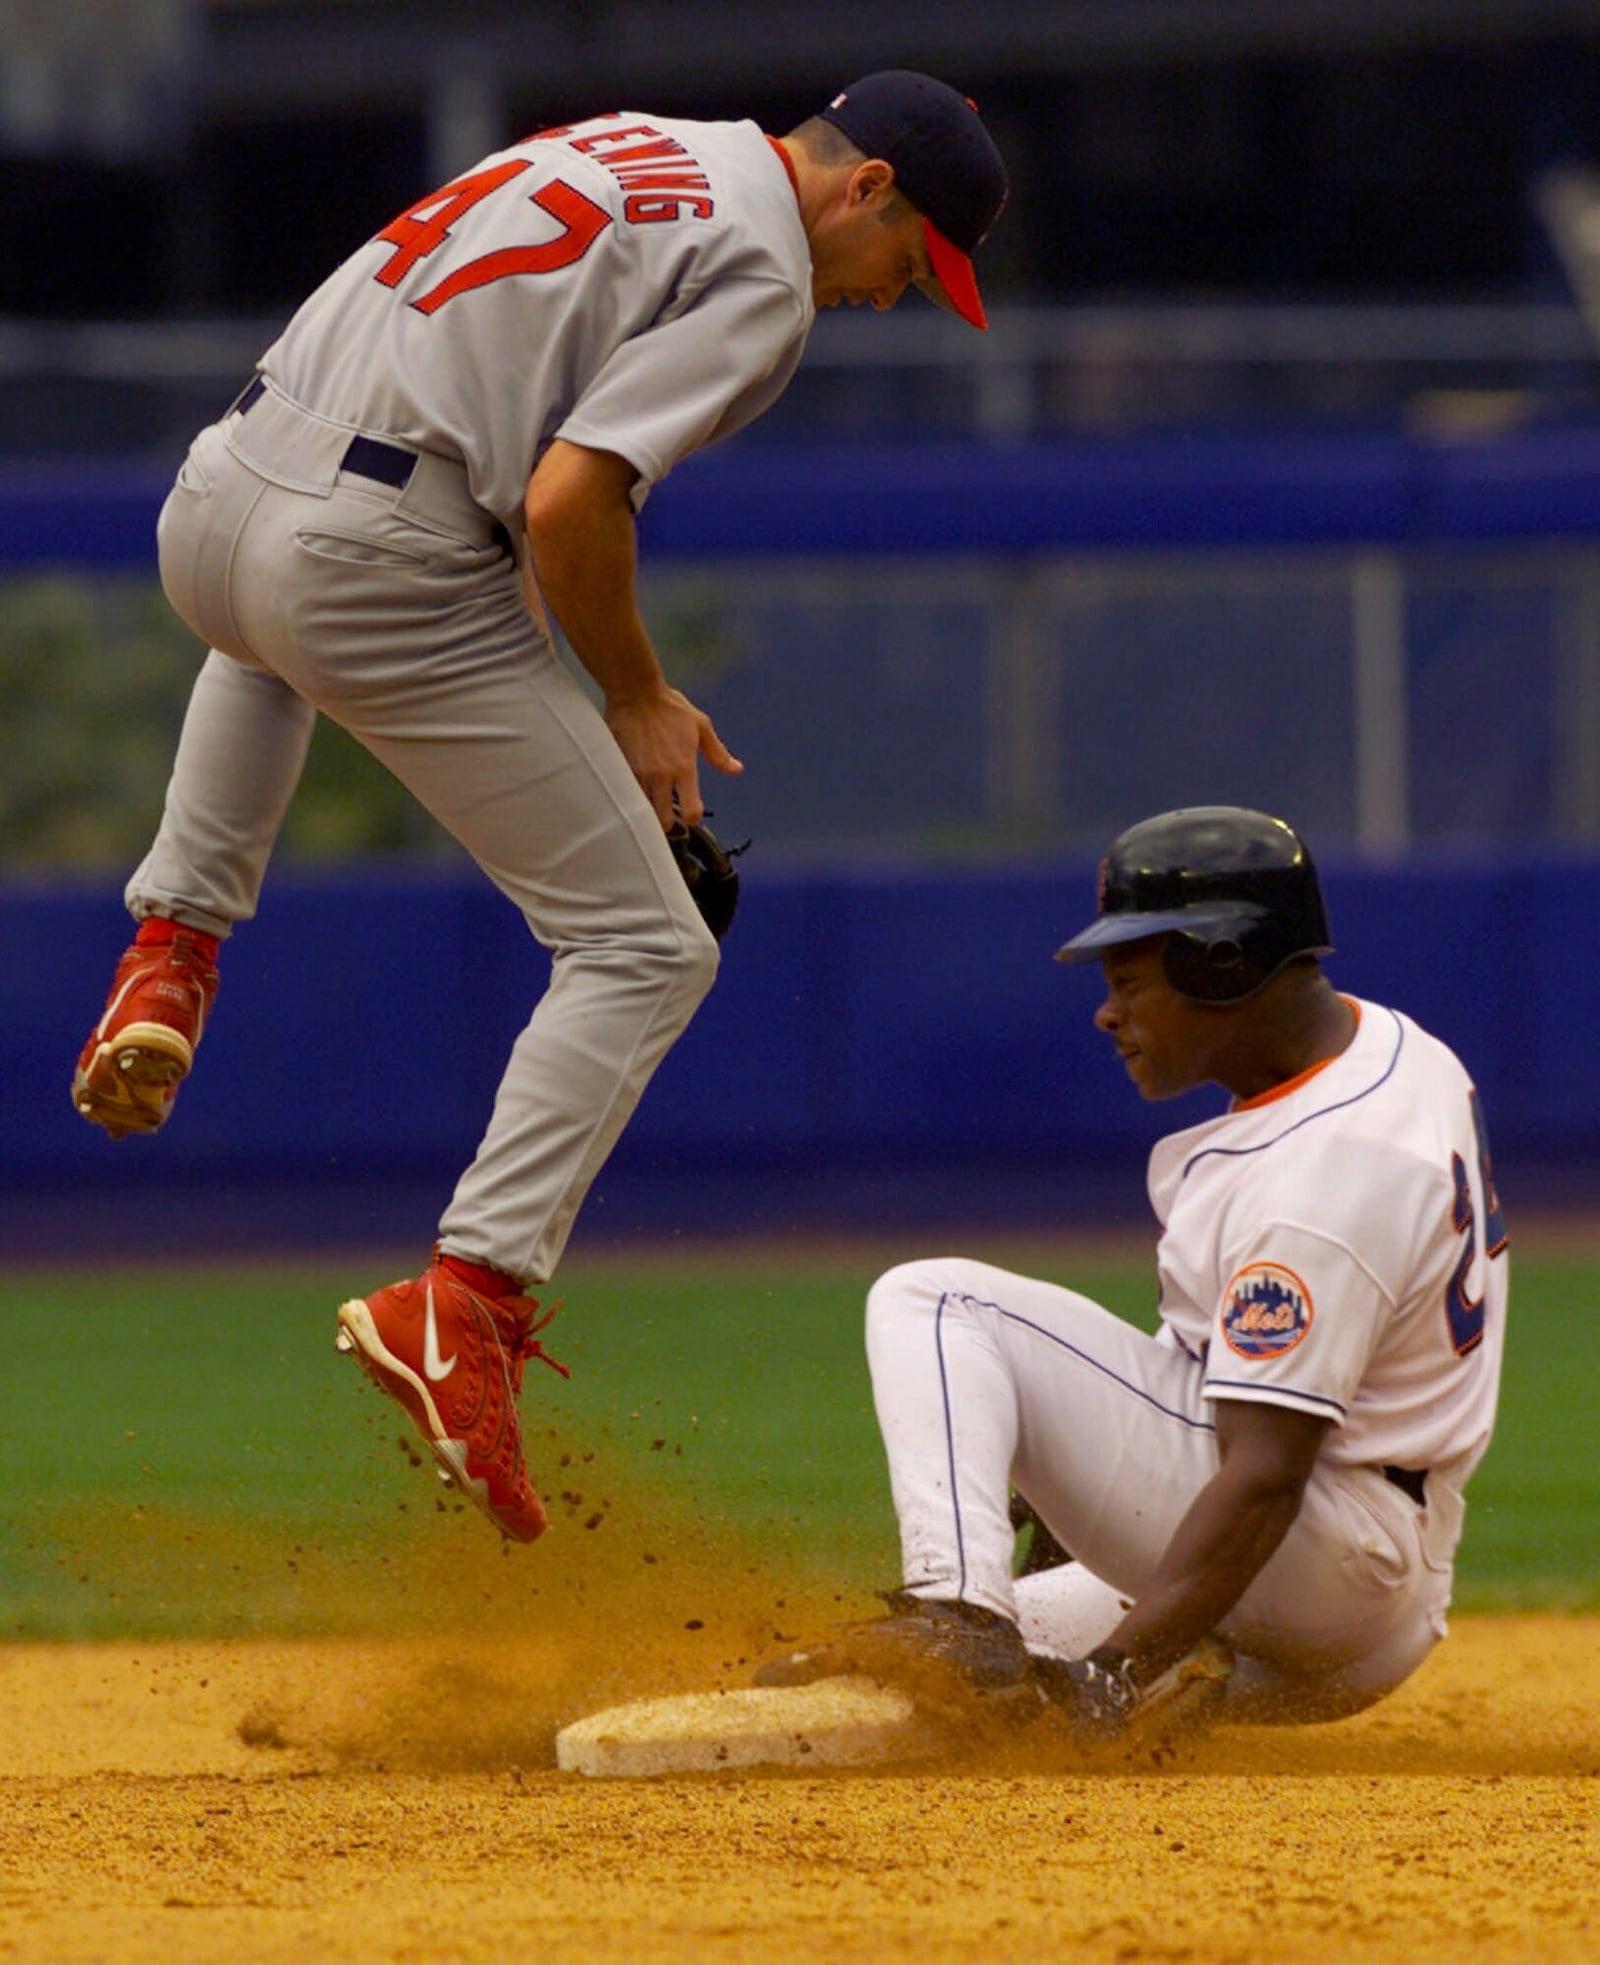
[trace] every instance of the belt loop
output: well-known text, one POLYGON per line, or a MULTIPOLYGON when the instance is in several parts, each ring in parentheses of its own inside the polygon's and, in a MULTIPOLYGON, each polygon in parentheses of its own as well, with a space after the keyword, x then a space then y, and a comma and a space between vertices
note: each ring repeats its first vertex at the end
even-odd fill
POLYGON ((227 418, 226 443, 246 466, 271 483, 324 498, 346 472, 350 485, 366 478, 369 488, 386 487, 394 510, 428 528, 477 545, 492 544, 495 520, 473 497, 466 466, 458 460, 358 431, 304 408, 258 375, 241 392, 227 418))

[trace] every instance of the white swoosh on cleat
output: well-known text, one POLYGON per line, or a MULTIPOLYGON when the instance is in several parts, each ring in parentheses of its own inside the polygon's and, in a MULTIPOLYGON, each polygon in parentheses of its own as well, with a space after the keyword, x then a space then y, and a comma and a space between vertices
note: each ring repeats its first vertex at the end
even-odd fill
POLYGON ((432 1382, 440 1382, 448 1376, 457 1363, 457 1354, 452 1354, 448 1359, 440 1357, 433 1286, 430 1281, 427 1289, 425 1314, 423 1363, 426 1376, 432 1382))

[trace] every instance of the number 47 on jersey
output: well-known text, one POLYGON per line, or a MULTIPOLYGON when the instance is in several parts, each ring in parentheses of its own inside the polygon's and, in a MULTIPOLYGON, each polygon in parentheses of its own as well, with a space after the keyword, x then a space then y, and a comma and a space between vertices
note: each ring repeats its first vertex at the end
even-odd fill
MULTIPOLYGON (((467 262, 409 303, 424 315, 432 315, 454 297, 507 277, 537 275, 557 271, 580 260, 611 221, 610 213, 561 180, 554 180, 530 194, 530 201, 562 228, 556 236, 537 245, 505 247, 467 262)), ((397 249, 375 274, 380 283, 397 288, 414 267, 446 243, 452 227, 479 202, 531 168, 530 159, 513 158, 462 178, 414 203, 376 236, 397 249)))

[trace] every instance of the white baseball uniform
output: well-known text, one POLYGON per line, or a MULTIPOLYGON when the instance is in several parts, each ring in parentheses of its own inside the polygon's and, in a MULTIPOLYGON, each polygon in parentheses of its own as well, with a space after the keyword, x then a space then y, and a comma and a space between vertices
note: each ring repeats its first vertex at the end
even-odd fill
POLYGON ((1286 1706, 1327 1716, 1359 1708, 1400 1683, 1443 1633, 1466 1484, 1492 1432, 1505 1327, 1508 1261, 1477 1095, 1454 1053, 1397 1011, 1361 1002, 1356 1036, 1344 1053, 1270 1093, 1160 1142, 1150 1158, 1149 1191, 1159 1223, 1160 1330, 1150 1337, 1075 1292, 961 1258, 914 1262, 887 1273, 868 1296, 868 1353, 900 1527, 906 1587, 923 1596, 958 1596, 1017 1618, 1032 1650, 1079 1657, 1103 1640, 1147 1583, 1182 1517, 1219 1465, 1212 1408, 1217 1400, 1259 1400, 1327 1417, 1331 1423, 1293 1527, 1221 1627, 1240 1655, 1229 1716, 1272 1717, 1286 1706), (1013 1583, 1009 1485, 1016 1485, 1075 1561, 1013 1583))
POLYGON ((525 489, 539 457, 555 438, 621 455, 637 469, 636 505, 681 456, 735 431, 772 402, 794 371, 813 317, 810 253, 787 160, 753 123, 687 123, 621 112, 519 142, 410 208, 347 260, 293 317, 238 404, 196 440, 159 522, 162 580, 176 609, 212 647, 193 692, 157 841, 128 886, 129 908, 222 935, 251 914, 319 709, 345 726, 401 779, 513 901, 553 956, 552 981, 512 1054, 487 1133, 440 1226, 445 1249, 534 1283, 552 1273, 580 1203, 653 1071, 711 984, 717 956, 644 796, 601 718, 524 604, 516 555, 525 489))

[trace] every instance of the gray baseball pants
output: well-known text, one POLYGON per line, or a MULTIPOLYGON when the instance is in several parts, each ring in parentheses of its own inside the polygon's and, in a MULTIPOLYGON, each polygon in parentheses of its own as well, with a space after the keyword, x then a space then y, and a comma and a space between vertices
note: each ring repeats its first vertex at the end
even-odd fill
POLYGON ((439 1224, 443 1249, 536 1284, 552 1274, 583 1199, 653 1073, 713 982, 718 950, 689 896, 652 810, 599 714, 528 611, 503 531, 471 500, 461 466, 424 453, 402 491, 343 466, 351 431, 321 421, 271 391, 198 436, 161 514, 158 533, 162 582, 175 609, 211 649, 193 689, 156 842, 126 889, 133 916, 163 915, 222 937, 254 912, 269 857, 302 769, 317 711, 341 724, 398 777, 519 909, 552 958, 551 980, 513 1049, 484 1138, 439 1224))

